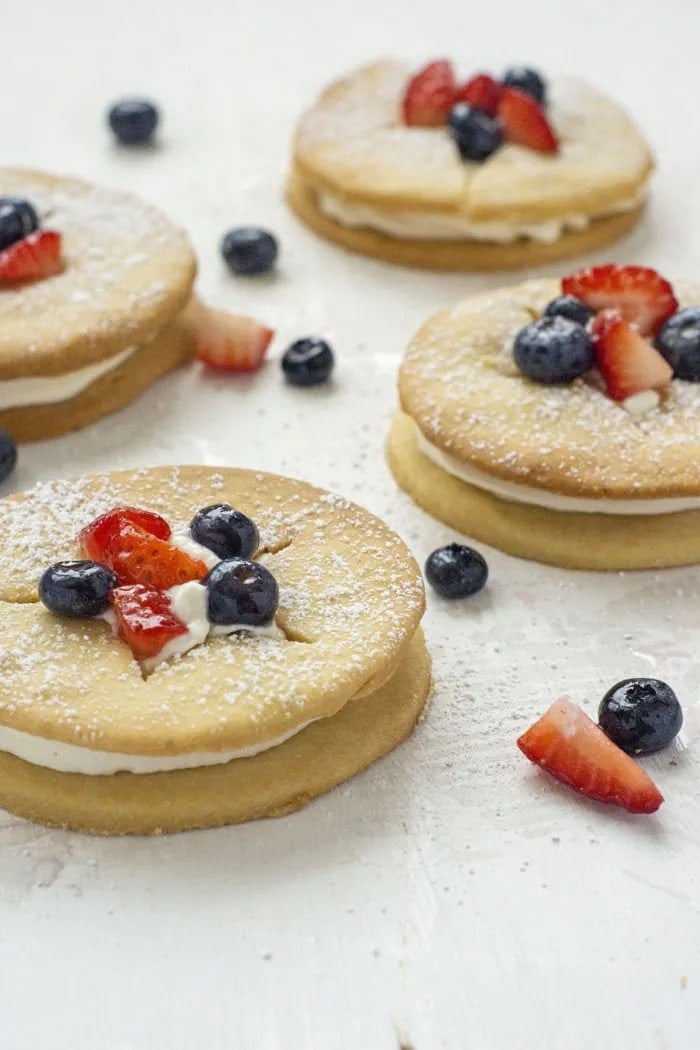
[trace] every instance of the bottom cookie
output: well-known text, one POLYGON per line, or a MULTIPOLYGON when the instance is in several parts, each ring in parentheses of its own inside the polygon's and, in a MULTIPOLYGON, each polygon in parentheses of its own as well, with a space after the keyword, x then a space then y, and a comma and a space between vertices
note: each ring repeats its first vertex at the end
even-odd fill
POLYGON ((629 233, 641 218, 643 207, 595 220, 584 230, 566 233, 551 244, 522 240, 507 244, 498 244, 475 241, 437 241, 397 239, 375 230, 346 227, 325 215, 317 206, 317 193, 313 186, 297 173, 292 173, 287 186, 287 201, 297 216, 318 235, 351 251, 376 258, 389 263, 410 267, 447 271, 504 270, 535 266, 587 253, 614 242, 629 233))
POLYGON ((465 534, 516 556, 570 569, 612 571, 669 567, 700 562, 700 511, 685 511, 673 514, 628 516, 603 514, 558 512, 505 500, 453 476, 422 455, 417 444, 415 424, 405 413, 398 413, 392 425, 386 449, 389 465, 398 484, 428 513, 465 534))
POLYGON ((425 705, 430 690, 430 661, 421 630, 417 631, 399 671, 377 691, 364 699, 350 700, 338 714, 316 722, 282 744, 255 756, 218 765, 154 774, 119 773, 108 777, 61 773, 28 763, 0 751, 0 806, 20 816, 46 825, 102 834, 154 834, 217 826, 290 813, 346 780, 392 750, 412 732, 425 705))

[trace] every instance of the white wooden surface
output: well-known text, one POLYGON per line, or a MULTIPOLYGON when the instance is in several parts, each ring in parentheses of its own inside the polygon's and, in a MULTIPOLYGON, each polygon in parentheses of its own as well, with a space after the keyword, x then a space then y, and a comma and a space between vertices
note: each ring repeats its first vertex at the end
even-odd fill
MULTIPOLYGON (((696 746, 700 569, 604 576, 546 569, 487 551, 492 573, 490 588, 472 603, 452 608, 431 597, 427 625, 437 684, 429 718, 409 743, 365 774, 290 819, 157 840, 98 840, 46 830, 0 815, 0 1045, 6 1050, 389 1050, 608 1050, 693 1050, 700 1045, 700 765, 696 746), (530 767, 514 748, 517 733, 556 696, 567 691, 592 712, 609 683, 647 671, 671 681, 687 707, 686 743, 647 762, 668 800, 656 818, 638 819, 581 801, 530 767)), ((394 399, 394 375, 405 341, 428 313, 470 291, 498 283, 498 277, 429 276, 351 259, 303 231, 286 212, 280 194, 293 118, 328 78, 383 52, 428 57, 452 50, 467 70, 519 61, 585 74, 630 105, 656 146, 660 165, 650 217, 616 257, 655 263, 671 274, 699 277, 700 147, 695 125, 700 11, 696 0, 588 0, 408 3, 397 0, 248 0, 123 0, 109 5, 86 0, 4 1, 0 14, 2 159, 82 175, 145 195, 190 228, 201 259, 200 290, 218 304, 256 313, 278 327, 277 354, 291 338, 318 332, 332 340, 340 362, 332 389, 309 392, 285 389, 275 361, 251 382, 208 378, 194 368, 165 381, 131 409, 78 435, 23 449, 17 487, 58 475, 116 466, 173 462, 234 463, 296 474, 359 499, 399 528, 420 558, 453 535, 398 494, 383 463, 382 446, 394 399), (221 232, 240 221, 266 223, 282 237, 282 263, 276 279, 247 283, 225 276, 216 251, 221 232), (166 114, 161 149, 131 154, 114 149, 101 123, 109 101, 129 92, 151 93, 166 114)))

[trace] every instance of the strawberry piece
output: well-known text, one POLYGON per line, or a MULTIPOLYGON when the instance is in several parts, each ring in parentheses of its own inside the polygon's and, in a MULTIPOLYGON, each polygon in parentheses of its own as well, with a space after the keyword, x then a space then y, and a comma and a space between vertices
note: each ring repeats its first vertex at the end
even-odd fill
POLYGON ((616 804, 634 813, 651 813, 657 810, 663 801, 663 797, 649 777, 628 755, 615 745, 589 717, 567 697, 556 701, 534 725, 517 740, 518 747, 529 759, 578 792, 597 801, 616 804))
POLYGON ((168 642, 177 637, 187 633, 187 626, 174 616, 169 596, 159 590, 140 584, 116 587, 111 593, 111 599, 116 616, 118 635, 131 649, 134 656, 139 662, 156 656, 168 642))
POLYGON ((441 126, 445 124, 450 111, 455 102, 456 88, 456 79, 452 64, 445 60, 439 60, 430 63, 411 78, 407 86, 402 102, 403 121, 410 126, 441 126))
POLYGON ((110 556, 112 545, 124 523, 131 523, 162 540, 170 539, 171 531, 168 522, 158 514, 144 509, 132 507, 121 507, 112 510, 102 515, 81 530, 78 538, 85 555, 92 560, 106 564, 105 559, 110 556))
POLYGON ((655 335, 660 327, 679 307, 669 282, 652 269, 638 266, 621 266, 609 264, 581 270, 563 279, 562 284, 563 292, 578 298, 595 311, 611 308, 617 310, 624 319, 635 325, 642 335, 655 335))
POLYGON ((536 100, 528 93, 515 88, 503 87, 496 115, 503 127, 504 137, 508 142, 515 143, 539 152, 554 153, 558 151, 558 142, 543 110, 536 100))
POLYGON ((61 253, 62 236, 59 232, 47 230, 38 230, 11 245, 0 253, 0 283, 14 283, 45 278, 59 273, 63 268, 61 253))
POLYGON ((212 367, 229 371, 250 373, 258 370, 262 365, 269 345, 274 335, 274 331, 249 317, 233 314, 222 310, 204 309, 198 318, 197 327, 196 353, 199 359, 212 367))
POLYGON ((204 562, 192 557, 182 550, 150 534, 138 527, 127 522, 121 525, 118 533, 111 542, 105 563, 116 573, 120 584, 144 584, 159 590, 165 590, 192 580, 200 580, 207 574, 208 568, 204 562))
POLYGON ((496 116, 503 89, 502 85, 486 74, 477 74, 456 90, 454 102, 463 102, 486 113, 492 117, 496 116))
POLYGON ((622 401, 636 394, 664 386, 672 379, 673 369, 663 356, 627 321, 614 310, 605 310, 595 317, 592 329, 592 337, 598 366, 603 376, 609 396, 617 401, 622 401))

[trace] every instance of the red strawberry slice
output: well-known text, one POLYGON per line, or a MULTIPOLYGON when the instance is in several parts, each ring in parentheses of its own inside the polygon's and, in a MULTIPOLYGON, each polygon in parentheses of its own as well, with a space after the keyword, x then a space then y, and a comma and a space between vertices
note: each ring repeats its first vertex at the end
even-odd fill
POLYGON ((558 142, 543 110, 537 102, 530 94, 515 88, 506 87, 502 89, 502 94, 498 106, 497 115, 502 126, 506 141, 526 147, 539 152, 554 153, 558 151, 558 142))
POLYGON ((201 312, 197 322, 197 356, 209 366, 229 371, 247 373, 257 371, 262 365, 269 345, 274 335, 274 331, 249 317, 233 314, 222 310, 206 309, 201 312))
POLYGON ((174 616, 169 596, 158 590, 141 584, 121 586, 111 591, 111 598, 116 616, 118 635, 131 649, 134 656, 139 662, 156 656, 168 642, 177 637, 187 633, 187 627, 174 616))
POLYGON ((439 60, 430 63, 416 74, 408 83, 402 102, 402 110, 405 123, 410 126, 440 126, 445 124, 450 111, 455 102, 456 80, 452 64, 445 60, 439 60))
POLYGON ((454 102, 464 102, 487 113, 490 117, 495 117, 504 87, 487 74, 477 74, 457 89, 454 102))
POLYGON ((594 310, 598 311, 609 308, 617 310, 624 319, 635 325, 642 335, 654 335, 660 327, 679 307, 669 282, 651 268, 609 264, 581 270, 562 280, 562 289, 565 294, 576 296, 594 310))
POLYGON ((665 386, 672 379, 673 369, 666 360, 632 325, 613 310, 605 310, 595 317, 592 329, 592 335, 598 366, 604 378, 609 396, 619 402, 639 393, 665 386))
POLYGON ((34 232, 0 252, 0 283, 8 284, 45 278, 59 273, 63 268, 61 253, 62 236, 59 232, 48 230, 34 232))
POLYGON ((168 540, 171 534, 171 529, 167 521, 159 515, 148 510, 134 507, 120 507, 103 514, 81 530, 78 539, 84 552, 88 558, 105 564, 105 558, 110 556, 112 543, 125 523, 133 524, 161 540, 168 540))
POLYGON ((634 813, 651 813, 657 810, 663 801, 663 797, 649 777, 628 755, 615 745, 589 717, 567 697, 556 701, 534 725, 517 740, 518 746, 527 757, 558 779, 583 795, 601 802, 614 803, 634 813))
POLYGON ((168 543, 127 522, 123 524, 111 542, 105 563, 116 573, 120 584, 143 584, 162 591, 192 580, 201 580, 209 571, 205 563, 168 543))

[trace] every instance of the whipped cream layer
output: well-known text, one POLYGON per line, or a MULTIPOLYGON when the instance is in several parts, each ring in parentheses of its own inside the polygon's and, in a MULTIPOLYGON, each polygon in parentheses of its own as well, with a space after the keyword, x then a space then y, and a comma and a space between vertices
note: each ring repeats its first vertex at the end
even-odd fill
POLYGON ((38 376, 22 377, 0 381, 0 411, 36 405, 55 404, 75 397, 99 378, 115 369, 136 351, 137 347, 130 347, 102 362, 56 376, 38 376))
POLYGON ((346 227, 372 229, 399 239, 450 241, 474 240, 505 245, 523 239, 546 244, 555 243, 566 231, 583 231, 595 220, 632 210, 642 204, 646 193, 642 192, 612 208, 597 214, 573 213, 558 219, 532 224, 522 224, 494 221, 475 221, 458 212, 423 211, 408 209, 387 209, 345 200, 325 191, 318 194, 318 206, 325 215, 346 227))
POLYGON ((700 498, 664 498, 648 500, 640 499, 623 500, 609 499, 590 499, 560 495, 546 490, 502 480, 462 461, 438 448, 428 441, 414 422, 418 446, 421 453, 446 472, 475 487, 489 492, 503 500, 540 507, 553 511, 631 516, 668 514, 683 511, 700 509, 700 498))

